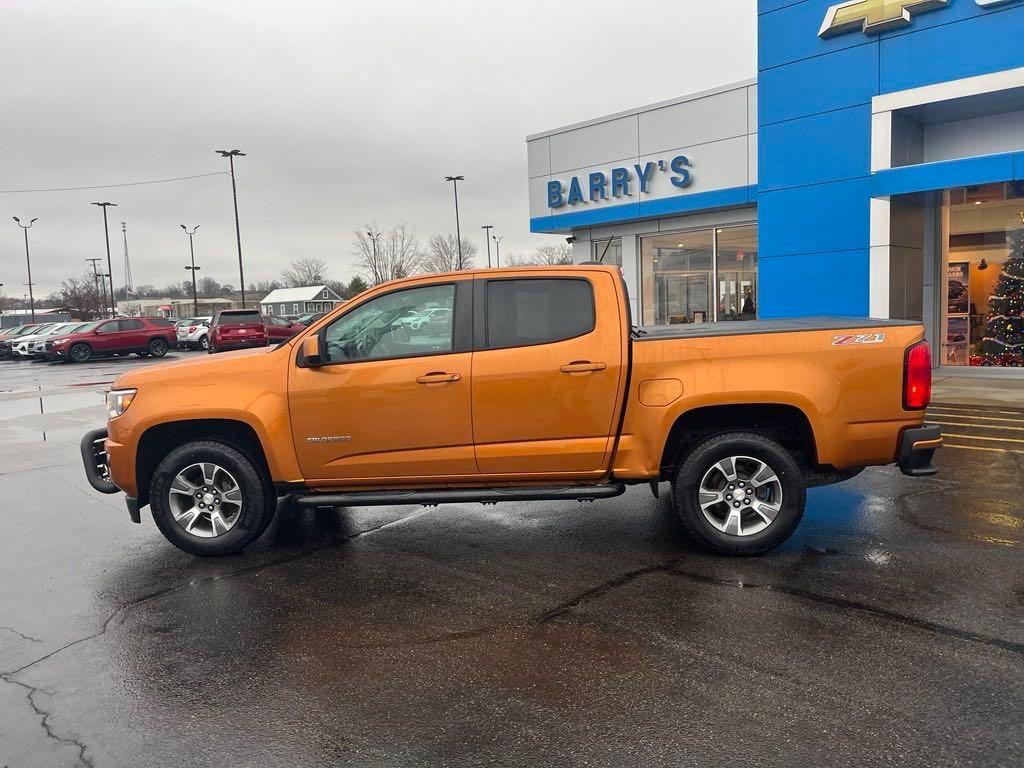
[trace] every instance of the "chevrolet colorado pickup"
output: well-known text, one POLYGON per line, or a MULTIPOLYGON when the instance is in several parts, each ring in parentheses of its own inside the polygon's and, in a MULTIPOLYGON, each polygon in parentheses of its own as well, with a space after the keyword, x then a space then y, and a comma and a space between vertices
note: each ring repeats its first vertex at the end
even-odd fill
POLYGON ((806 488, 849 478, 868 465, 897 464, 907 476, 930 475, 941 431, 922 422, 931 387, 930 355, 920 323, 842 318, 775 320, 635 328, 623 280, 616 268, 579 265, 420 276, 376 286, 276 346, 148 367, 121 375, 108 395, 108 425, 83 436, 82 454, 89 483, 102 492, 125 491, 131 520, 148 504, 157 527, 175 546, 201 556, 238 552, 267 529, 282 495, 312 507, 550 500, 592 500, 621 495, 628 484, 670 482, 681 521, 698 542, 717 552, 739 555, 761 554, 787 539, 804 514, 806 488), (413 315, 431 318, 416 327, 406 319, 413 315))

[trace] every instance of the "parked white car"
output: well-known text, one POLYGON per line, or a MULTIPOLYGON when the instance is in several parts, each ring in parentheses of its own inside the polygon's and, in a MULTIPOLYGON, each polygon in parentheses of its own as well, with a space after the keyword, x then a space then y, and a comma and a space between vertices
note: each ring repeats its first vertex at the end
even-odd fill
POLYGON ((54 334, 70 333, 87 324, 82 322, 71 322, 50 325, 37 333, 23 336, 18 338, 12 343, 11 350, 12 355, 17 358, 44 357, 46 353, 45 346, 46 338, 54 334))
POLYGON ((209 346, 208 334, 211 317, 190 318, 188 323, 177 324, 177 346, 192 349, 208 350, 209 346))

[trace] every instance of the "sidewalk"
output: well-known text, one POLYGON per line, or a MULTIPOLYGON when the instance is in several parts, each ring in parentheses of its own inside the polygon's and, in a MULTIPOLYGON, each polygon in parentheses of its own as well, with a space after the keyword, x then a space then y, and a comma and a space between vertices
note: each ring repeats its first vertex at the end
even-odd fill
POLYGON ((932 403, 939 403, 1012 406, 1024 408, 1024 379, 1010 379, 979 377, 936 375, 933 381, 932 403))

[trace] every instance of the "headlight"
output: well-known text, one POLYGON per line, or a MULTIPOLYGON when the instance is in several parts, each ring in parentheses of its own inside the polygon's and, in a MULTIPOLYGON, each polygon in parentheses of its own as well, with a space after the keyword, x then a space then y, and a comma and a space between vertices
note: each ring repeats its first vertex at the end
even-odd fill
POLYGON ((52 342, 54 345, 63 344, 67 342, 69 340, 66 338, 62 338, 55 340, 52 342))
POLYGON ((106 401, 107 405, 108 418, 113 419, 123 414, 128 408, 132 402, 137 392, 137 389, 125 389, 121 390, 112 390, 108 392, 106 401))

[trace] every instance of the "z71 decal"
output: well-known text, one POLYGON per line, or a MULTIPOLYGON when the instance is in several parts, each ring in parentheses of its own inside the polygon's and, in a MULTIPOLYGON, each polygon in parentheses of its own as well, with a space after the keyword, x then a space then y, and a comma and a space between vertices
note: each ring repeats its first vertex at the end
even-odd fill
POLYGON ((868 334, 860 334, 840 335, 833 337, 832 346, 841 346, 855 344, 874 344, 883 343, 886 337, 886 333, 872 333, 868 334))

